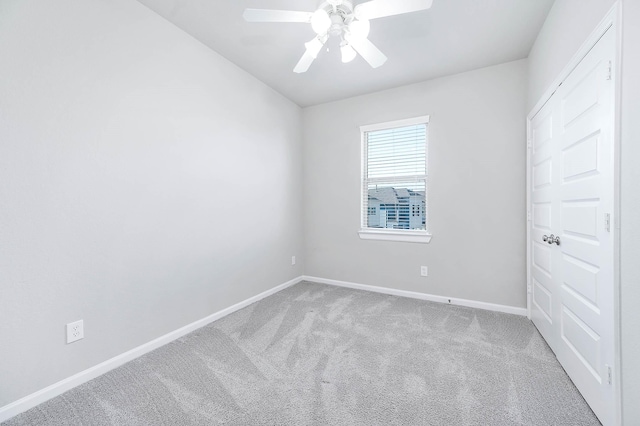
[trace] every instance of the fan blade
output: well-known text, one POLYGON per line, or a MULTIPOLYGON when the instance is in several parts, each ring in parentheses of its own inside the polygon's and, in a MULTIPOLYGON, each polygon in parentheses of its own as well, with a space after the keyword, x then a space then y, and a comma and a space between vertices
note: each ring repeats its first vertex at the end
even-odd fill
POLYGON ((348 37, 347 40, 357 53, 365 59, 369 63, 372 68, 376 68, 382 65, 387 61, 387 57, 369 40, 366 38, 348 37))
POLYGON ((309 52, 305 51, 305 52, 295 67, 294 70, 295 73, 302 73, 306 72, 314 61, 315 57, 310 54, 309 52))
POLYGON ((359 19, 373 19, 401 14, 425 10, 431 8, 433 0, 373 0, 357 5, 354 10, 355 15, 359 19))
POLYGON ((279 10, 257 9, 245 9, 243 16, 246 22, 294 22, 309 23, 313 14, 310 12, 279 10))
POLYGON ((307 71, 328 39, 327 35, 317 37, 306 43, 305 44, 306 50, 302 57, 299 61, 294 69, 294 73, 303 73, 307 71))

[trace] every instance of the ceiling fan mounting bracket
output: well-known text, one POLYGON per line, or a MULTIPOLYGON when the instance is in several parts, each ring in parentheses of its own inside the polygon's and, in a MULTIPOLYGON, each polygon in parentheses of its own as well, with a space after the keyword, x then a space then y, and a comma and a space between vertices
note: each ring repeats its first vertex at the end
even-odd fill
POLYGON ((329 5, 330 6, 334 9, 340 9, 338 8, 347 9, 351 12, 353 12, 353 5, 351 1, 349 0, 327 0, 320 6, 321 8, 325 5, 329 5))
POLYGON ((324 2, 317 8, 326 11, 329 16, 340 16, 344 19, 351 18, 355 17, 354 13, 354 9, 352 3, 346 0, 333 0, 324 2))

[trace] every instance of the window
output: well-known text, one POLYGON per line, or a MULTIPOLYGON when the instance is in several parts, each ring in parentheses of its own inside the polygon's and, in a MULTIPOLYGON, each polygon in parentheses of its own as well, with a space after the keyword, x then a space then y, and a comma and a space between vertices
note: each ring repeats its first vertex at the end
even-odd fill
POLYGON ((427 228, 427 157, 429 116, 361 127, 362 139, 362 168, 361 221, 360 237, 364 239, 374 239, 417 242, 429 242, 431 237, 427 228))

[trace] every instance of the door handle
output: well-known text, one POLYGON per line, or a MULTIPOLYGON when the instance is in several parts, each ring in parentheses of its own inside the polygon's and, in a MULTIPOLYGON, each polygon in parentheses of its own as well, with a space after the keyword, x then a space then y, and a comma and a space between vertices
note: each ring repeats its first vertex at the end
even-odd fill
POLYGON ((560 240, 559 236, 554 236, 556 235, 552 234, 548 236, 547 235, 543 235, 542 239, 550 245, 555 244, 559 246, 560 244, 560 240))

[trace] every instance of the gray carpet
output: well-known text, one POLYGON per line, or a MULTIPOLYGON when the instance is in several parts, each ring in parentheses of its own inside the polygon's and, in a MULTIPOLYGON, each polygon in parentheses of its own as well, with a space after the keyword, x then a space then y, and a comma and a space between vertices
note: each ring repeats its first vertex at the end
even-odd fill
POLYGON ((6 425, 413 425, 600 425, 530 321, 522 317, 303 282, 217 321, 8 421, 6 425))

